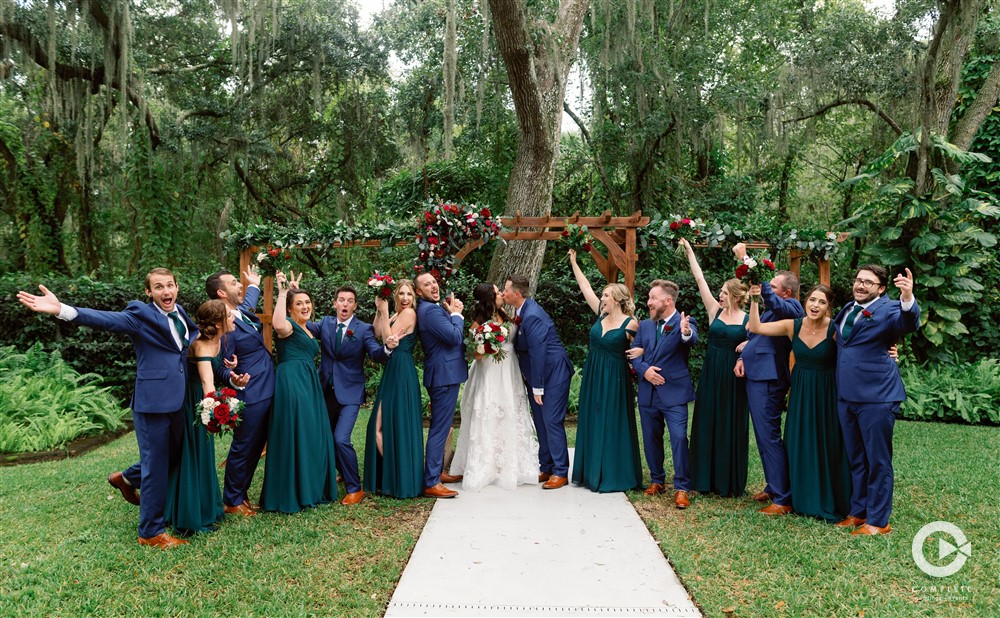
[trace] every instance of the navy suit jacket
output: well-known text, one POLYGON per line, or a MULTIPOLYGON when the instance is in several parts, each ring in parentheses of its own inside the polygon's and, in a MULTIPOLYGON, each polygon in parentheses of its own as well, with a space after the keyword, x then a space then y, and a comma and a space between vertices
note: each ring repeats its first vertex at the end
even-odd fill
POLYGON ((552 319, 533 298, 528 298, 524 302, 518 314, 520 319, 514 344, 514 349, 517 354, 522 375, 529 388, 543 389, 569 381, 572 377, 574 368, 559 338, 552 319))
POLYGON ((910 311, 902 311, 900 302, 881 296, 866 309, 872 315, 868 319, 862 314, 857 316, 849 339, 845 341, 840 330, 840 323, 846 313, 852 312, 855 302, 848 303, 836 317, 837 333, 837 359, 836 380, 839 399, 851 402, 900 402, 907 399, 896 361, 887 355, 887 350, 905 335, 918 330, 920 311, 916 301, 910 311))
POLYGON ((318 322, 308 322, 306 326, 313 335, 320 340, 322 350, 320 369, 320 375, 323 386, 329 384, 332 380, 337 401, 342 405, 360 405, 364 402, 365 390, 364 358, 366 354, 377 362, 386 363, 389 357, 375 337, 371 325, 360 320, 356 316, 352 316, 345 329, 339 349, 335 348, 338 320, 333 316, 325 316, 318 322), (351 335, 347 336, 349 330, 351 335))
POLYGON ((102 311, 77 307, 78 314, 73 323, 102 330, 127 334, 132 341, 137 361, 135 386, 131 404, 133 411, 141 413, 173 413, 181 408, 187 385, 187 359, 189 342, 197 336, 198 331, 181 306, 177 305, 177 310, 188 327, 189 341, 184 343, 183 349, 179 349, 173 337, 171 321, 151 302, 131 301, 123 312, 102 311))
MULTIPOLYGON (((262 324, 255 314, 255 308, 260 296, 260 288, 251 285, 246 291, 243 303, 239 306, 239 310, 255 323, 256 329, 239 319, 235 319, 235 329, 222 338, 222 358, 230 358, 235 352, 238 362, 235 371, 240 374, 248 373, 251 377, 244 390, 238 390, 238 398, 249 404, 265 401, 273 397, 275 380, 274 364, 270 352, 265 346, 262 330, 262 324)), ((219 375, 224 383, 228 384, 232 370, 221 365, 219 371, 219 375)))
POLYGON ((417 329, 425 354, 423 384, 427 388, 456 385, 465 382, 469 376, 464 351, 464 322, 461 317, 450 315, 448 311, 439 304, 419 299, 416 306, 417 320, 417 329))
MULTIPOLYGON (((757 381, 777 380, 785 384, 789 383, 789 358, 791 350, 791 342, 786 335, 770 336, 748 333, 747 342, 740 356, 743 360, 746 379, 757 381)), ((764 301, 764 311, 760 317, 761 322, 767 323, 784 319, 802 318, 805 314, 801 303, 796 299, 785 299, 775 294, 769 282, 761 282, 761 295, 764 301)))
POLYGON ((687 404, 696 398, 688 366, 688 360, 691 347, 698 342, 697 326, 692 318, 689 323, 692 334, 688 341, 683 341, 680 324, 680 313, 676 312, 665 325, 670 327, 670 331, 662 334, 657 341, 656 334, 657 325, 653 319, 643 320, 640 324, 635 338, 631 347, 643 348, 643 355, 631 361, 633 368, 639 376, 638 395, 638 405, 645 407, 663 407, 687 404), (664 384, 655 386, 642 377, 650 366, 660 367, 659 373, 665 380, 664 384))

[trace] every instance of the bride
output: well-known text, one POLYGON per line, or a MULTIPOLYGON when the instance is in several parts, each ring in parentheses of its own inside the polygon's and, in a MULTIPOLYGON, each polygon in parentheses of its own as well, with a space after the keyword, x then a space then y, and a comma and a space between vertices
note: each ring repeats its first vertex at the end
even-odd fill
POLYGON ((505 355, 502 361, 496 362, 493 356, 478 354, 472 363, 460 405, 461 425, 457 445, 450 471, 451 475, 463 475, 462 489, 478 491, 491 483, 508 490, 515 489, 518 484, 537 483, 539 465, 537 440, 535 436, 526 392, 513 346, 516 326, 504 312, 501 293, 495 284, 483 283, 475 287, 471 331, 490 321, 508 327, 508 335, 502 345, 505 355))

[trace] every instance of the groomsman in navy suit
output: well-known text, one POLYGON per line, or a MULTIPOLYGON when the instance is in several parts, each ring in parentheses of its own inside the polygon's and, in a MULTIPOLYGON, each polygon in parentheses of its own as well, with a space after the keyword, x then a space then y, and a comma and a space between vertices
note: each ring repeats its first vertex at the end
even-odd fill
POLYGON ((514 320, 517 327, 514 345, 523 379, 529 390, 533 418, 539 442, 540 481, 544 489, 558 489, 568 484, 569 459, 564 421, 568 407, 569 391, 574 369, 550 317, 529 294, 530 286, 528 279, 521 275, 513 275, 506 280, 503 295, 504 302, 515 308, 514 320))
POLYGON ((169 470, 176 465, 185 423, 182 407, 187 383, 187 358, 189 342, 197 336, 197 329, 182 307, 176 304, 178 288, 174 274, 166 268, 155 268, 146 275, 145 291, 150 302, 131 301, 122 312, 100 311, 63 305, 52 292, 40 285, 41 297, 21 291, 17 295, 20 302, 35 312, 51 314, 80 325, 128 335, 132 342, 137 361, 136 380, 131 404, 140 462, 123 472, 112 473, 107 480, 130 502, 140 506, 138 544, 166 549, 189 543, 165 532, 164 510, 169 470), (141 502, 135 491, 141 488, 141 502))
POLYGON ((224 269, 208 277, 205 285, 208 298, 223 300, 235 318, 235 329, 222 339, 222 358, 237 357, 237 366, 233 369, 223 365, 219 370, 221 381, 235 384, 232 379, 233 373, 251 376, 245 389, 238 390, 238 398, 244 401, 244 418, 235 430, 226 463, 223 498, 225 512, 248 516, 256 515, 247 494, 265 444, 274 391, 275 373, 271 354, 265 345, 262 323, 254 312, 260 296, 260 275, 252 269, 242 274, 249 284, 245 289, 240 280, 224 269))
MULTIPOLYGON (((783 515, 791 512, 791 489, 789 480, 787 454, 781 435, 781 417, 790 383, 789 359, 791 351, 791 343, 787 336, 765 336, 748 333, 748 338, 743 347, 734 369, 736 376, 745 378, 752 423, 766 481, 764 490, 754 495, 754 499, 761 502, 772 500, 772 504, 759 511, 768 515, 783 515)), ((760 294, 763 300, 764 310, 760 317, 763 323, 804 317, 804 310, 797 297, 799 293, 799 278, 791 271, 778 271, 771 280, 760 284, 760 294)), ((732 248, 738 260, 747 260, 745 244, 739 243, 732 248)))
POLYGON ((674 282, 655 279, 651 284, 647 302, 650 312, 650 318, 641 322, 631 347, 643 349, 642 355, 629 354, 633 368, 639 376, 638 399, 645 457, 651 474, 651 483, 644 493, 651 496, 665 492, 664 447, 664 426, 668 429, 674 472, 673 485, 675 506, 682 510, 690 505, 689 447, 687 435, 688 404, 696 398, 688 367, 689 349, 698 342, 697 327, 685 314, 676 312, 676 300, 679 290, 674 282))
POLYGON ((462 481, 461 477, 443 473, 443 463, 445 444, 455 416, 460 386, 469 377, 464 351, 464 320, 462 316, 464 305, 461 300, 451 296, 440 303, 440 290, 438 282, 434 276, 427 272, 419 274, 415 281, 418 299, 417 308, 417 329, 425 354, 423 382, 430 398, 431 422, 426 443, 424 481, 424 495, 437 498, 450 498, 458 495, 457 491, 446 488, 442 483, 452 483, 462 481))
POLYGON ((390 352, 377 342, 371 326, 354 316, 357 305, 356 290, 348 285, 336 289, 334 305, 336 316, 324 316, 319 322, 307 322, 307 329, 320 340, 322 349, 320 371, 321 382, 324 386, 324 395, 335 443, 337 466, 344 480, 346 495, 342 501, 344 505, 358 504, 364 496, 358 466, 357 456, 351 440, 359 409, 365 398, 364 360, 367 355, 377 362, 384 363, 388 361, 390 352))
POLYGON ((920 311, 913 294, 913 275, 909 269, 895 277, 894 283, 900 291, 900 301, 889 300, 884 294, 889 274, 882 266, 869 264, 860 267, 853 281, 853 302, 846 305, 836 318, 838 350, 836 376, 840 420, 851 468, 852 492, 850 516, 836 525, 840 527, 857 527, 853 535, 877 535, 891 533, 889 522, 893 498, 892 437, 895 418, 906 395, 896 362, 885 352, 902 337, 918 329, 920 311))

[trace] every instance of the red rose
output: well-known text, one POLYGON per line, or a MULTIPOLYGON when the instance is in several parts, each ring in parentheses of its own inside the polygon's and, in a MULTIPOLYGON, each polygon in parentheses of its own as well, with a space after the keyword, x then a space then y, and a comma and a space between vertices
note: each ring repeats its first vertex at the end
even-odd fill
POLYGON ((436 245, 435 246, 439 244, 439 239, 435 236, 429 236, 428 239, 429 244, 434 245, 436 245))
POLYGON ((206 427, 207 430, 211 433, 216 434, 220 432, 221 428, 220 424, 213 419, 211 419, 206 427))
POLYGON ((345 336, 348 338, 353 338, 354 334, 353 330, 349 329, 347 331, 346 329, 345 336))
POLYGON ((750 271, 749 267, 745 264, 741 264, 736 268, 735 272, 735 276, 740 279, 746 278, 750 271))
POLYGON ((235 390, 227 387, 220 390, 223 397, 236 397, 237 394, 235 390))
POLYGON ((592 247, 591 243, 587 242, 585 243, 584 243, 582 248, 583 248, 584 251, 589 252, 590 251, 592 247))
POLYGON ((230 413, 230 409, 228 405, 222 403, 215 407, 213 412, 213 416, 215 420, 221 424, 226 423, 229 419, 230 413))
POLYGON ((683 218, 681 221, 681 223, 685 225, 689 225, 692 223, 690 218, 683 218))
POLYGON ((430 223, 434 222, 434 217, 429 211, 425 211, 424 215, 425 221, 425 222, 430 223))
POLYGON ((669 325, 665 325, 663 329, 664 333, 668 333, 672 331, 672 327, 669 325))
POLYGON ((775 270, 775 266, 773 262, 767 259, 763 259, 762 261, 765 266, 769 269, 771 270, 775 270))
POLYGON ((496 338, 496 339, 498 343, 502 343, 505 341, 505 337, 502 335, 498 335, 496 338))
POLYGON ((434 269, 430 271, 430 273, 435 279, 440 280, 441 274, 439 270, 438 269, 434 269))
POLYGON ((379 290, 379 294, 384 298, 388 298, 392 296, 392 291, 388 286, 384 286, 379 290))
POLYGON ((680 227, 680 223, 678 221, 674 221, 670 223, 670 229, 672 230, 676 230, 680 227))
POLYGON ((515 325, 520 325, 522 317, 518 315, 517 317, 516 315, 513 321, 515 325))
POLYGON ((565 238, 569 237, 570 233, 569 230, 565 230, 565 229, 561 232, 561 236, 564 238, 565 238))
POLYGON ((862 311, 862 316, 869 320, 872 318, 872 314, 866 309, 865 309, 863 310, 862 311))
POLYGON ((291 259, 291 255, 289 251, 285 251, 284 254, 284 258, 285 260, 289 260, 291 259))
POLYGON ((276 257, 280 252, 280 250, 276 248, 272 248, 268 250, 268 252, 269 256, 274 257, 276 257))
POLYGON ((482 208, 480 212, 480 216, 486 218, 490 218, 491 216, 491 212, 489 208, 482 208))
POLYGON ((491 322, 490 325, 490 330, 494 332, 498 332, 500 330, 500 326, 498 324, 491 322))

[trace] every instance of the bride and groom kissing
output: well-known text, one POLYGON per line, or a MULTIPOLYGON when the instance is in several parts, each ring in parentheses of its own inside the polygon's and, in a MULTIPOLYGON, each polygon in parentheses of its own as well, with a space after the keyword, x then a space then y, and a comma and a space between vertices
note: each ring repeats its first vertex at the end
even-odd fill
POLYGON ((416 278, 418 331, 425 352, 424 383, 431 400, 431 421, 425 456, 425 495, 440 498, 454 497, 458 493, 441 484, 462 482, 463 489, 478 490, 491 483, 510 490, 520 484, 541 482, 544 489, 557 489, 568 484, 569 459, 564 425, 573 368, 549 315, 531 298, 528 278, 515 274, 506 279, 503 290, 486 282, 475 287, 472 328, 489 321, 508 326, 510 335, 502 344, 506 355, 500 360, 479 355, 468 369, 464 356, 463 303, 451 295, 442 302, 436 278, 424 272, 416 278), (444 448, 457 406, 460 383, 466 382, 461 404, 461 429, 450 473, 443 473, 444 448), (508 315, 503 306, 514 307, 514 316, 508 315))

